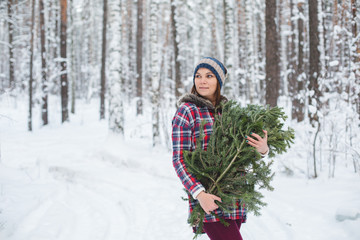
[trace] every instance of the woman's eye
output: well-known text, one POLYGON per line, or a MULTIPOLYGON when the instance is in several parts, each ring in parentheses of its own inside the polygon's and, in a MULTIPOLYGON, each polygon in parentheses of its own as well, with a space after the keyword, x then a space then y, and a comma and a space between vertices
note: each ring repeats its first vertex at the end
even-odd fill
POLYGON ((195 75, 196 78, 200 78, 202 76, 198 75, 195 75))
POLYGON ((214 76, 212 75, 207 75, 208 78, 212 78, 214 76))

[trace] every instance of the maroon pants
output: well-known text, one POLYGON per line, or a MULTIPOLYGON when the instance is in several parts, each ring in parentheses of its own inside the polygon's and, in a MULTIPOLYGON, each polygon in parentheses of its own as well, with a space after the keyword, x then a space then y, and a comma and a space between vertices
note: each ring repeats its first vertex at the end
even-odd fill
POLYGON ((241 233, 240 235, 241 220, 226 220, 230 225, 226 227, 220 222, 218 222, 204 223, 203 229, 211 240, 242 240, 241 233))

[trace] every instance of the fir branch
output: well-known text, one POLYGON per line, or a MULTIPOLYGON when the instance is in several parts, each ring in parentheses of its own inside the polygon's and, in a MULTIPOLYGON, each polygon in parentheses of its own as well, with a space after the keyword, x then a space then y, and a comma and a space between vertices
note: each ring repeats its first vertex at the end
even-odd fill
MULTIPOLYGON (((287 151, 294 138, 294 130, 290 128, 283 130, 283 122, 287 117, 280 107, 271 108, 255 105, 249 105, 243 108, 234 101, 228 101, 222 108, 222 114, 215 114, 215 120, 213 126, 213 131, 208 143, 206 152, 203 148, 205 134, 203 129, 205 123, 201 123, 200 130, 200 136, 196 139, 197 143, 194 152, 184 152, 184 160, 189 172, 194 175, 211 194, 217 195, 222 199, 222 203, 216 202, 224 213, 231 211, 231 209, 237 200, 246 205, 246 210, 259 216, 261 207, 266 206, 263 195, 257 189, 261 189, 274 190, 270 183, 275 175, 270 169, 272 162, 266 163, 261 159, 261 155, 251 146, 245 143, 247 135, 253 132, 263 137, 263 128, 268 131, 269 158, 287 151)), ((190 215, 189 222, 192 226, 199 226, 196 236, 202 231, 203 221, 205 214, 199 203, 193 209, 190 215)), ((189 198, 194 200, 190 194, 189 198)))
POLYGON ((219 177, 214 183, 212 187, 209 192, 211 193, 215 188, 216 187, 218 182, 221 181, 224 176, 231 168, 237 157, 241 152, 242 147, 245 142, 246 141, 243 141, 239 149, 238 149, 236 154, 230 163, 227 167, 221 174, 219 177))

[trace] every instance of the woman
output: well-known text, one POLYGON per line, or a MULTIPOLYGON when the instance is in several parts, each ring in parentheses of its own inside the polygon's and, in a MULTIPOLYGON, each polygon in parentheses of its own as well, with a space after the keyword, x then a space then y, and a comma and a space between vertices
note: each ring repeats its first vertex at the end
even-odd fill
MULTIPOLYGON (((183 151, 194 151, 196 144, 196 140, 199 136, 201 123, 205 121, 204 130, 205 137, 202 146, 205 151, 211 134, 214 118, 215 108, 219 107, 222 102, 228 101, 224 96, 220 95, 220 91, 223 85, 227 75, 227 69, 221 62, 214 58, 207 57, 200 60, 195 67, 193 85, 191 93, 184 95, 179 101, 180 106, 177 110, 172 122, 173 158, 173 164, 177 174, 184 186, 191 195, 189 198, 189 208, 191 213, 195 206, 199 203, 205 212, 204 224, 203 228, 211 240, 238 240, 242 239, 240 232, 241 223, 245 222, 246 218, 246 211, 239 201, 236 208, 230 213, 226 213, 220 210, 215 201, 221 202, 221 199, 217 196, 207 193, 206 190, 198 180, 188 172, 183 157, 183 151), (218 221, 222 217, 229 223, 228 228, 218 221), (211 212, 215 213, 219 218, 215 217, 211 212)), ((268 153, 267 138, 267 133, 264 129, 265 136, 262 139, 258 134, 254 133, 247 137, 247 143, 256 148, 257 151, 264 156, 268 153)))

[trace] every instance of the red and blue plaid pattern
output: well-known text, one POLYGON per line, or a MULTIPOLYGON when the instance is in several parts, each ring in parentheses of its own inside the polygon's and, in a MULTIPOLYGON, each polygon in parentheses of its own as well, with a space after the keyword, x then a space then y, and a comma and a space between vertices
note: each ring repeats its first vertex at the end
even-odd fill
MULTIPOLYGON (((205 137, 201 147, 206 150, 212 130, 214 119, 214 112, 209 111, 207 107, 199 107, 194 104, 189 102, 181 105, 178 109, 173 119, 172 124, 173 157, 173 165, 177 174, 184 186, 191 194, 194 198, 203 190, 205 190, 201 183, 191 174, 187 170, 183 157, 183 151, 193 151, 196 146, 196 138, 198 138, 200 134, 200 130, 201 122, 205 121, 204 130, 205 137)), ((237 207, 233 209, 229 213, 221 211, 220 209, 215 210, 214 213, 221 218, 234 220, 239 219, 245 222, 246 218, 246 210, 238 200, 237 207)), ((204 222, 216 222, 220 219, 210 214, 206 214, 205 217, 204 222)), ((194 207, 198 204, 198 200, 192 200, 189 196, 189 209, 191 214, 194 207)))

